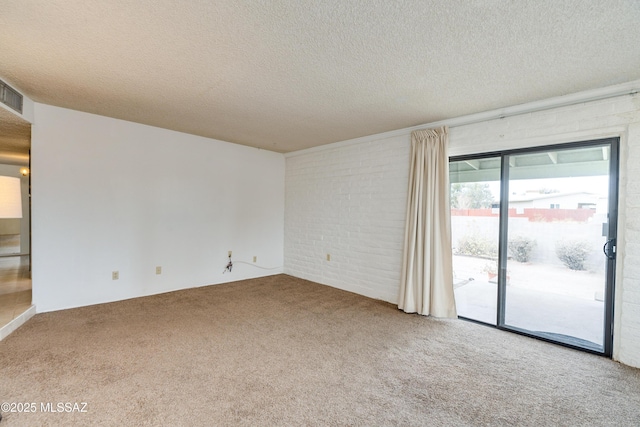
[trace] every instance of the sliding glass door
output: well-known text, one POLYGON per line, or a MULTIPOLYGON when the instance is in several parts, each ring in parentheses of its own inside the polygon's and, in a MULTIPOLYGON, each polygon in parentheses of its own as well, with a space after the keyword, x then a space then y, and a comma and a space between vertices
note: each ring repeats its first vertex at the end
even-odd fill
POLYGON ((484 158, 473 158, 450 162, 451 210, 454 281, 454 288, 457 311, 460 316, 478 321, 495 325, 497 320, 497 278, 500 219, 499 209, 500 199, 500 172, 501 158, 493 156, 484 158))
POLYGON ((450 164, 455 290, 459 316, 499 327, 599 353, 610 355, 612 338, 611 328, 616 229, 618 146, 617 138, 452 159, 450 164))

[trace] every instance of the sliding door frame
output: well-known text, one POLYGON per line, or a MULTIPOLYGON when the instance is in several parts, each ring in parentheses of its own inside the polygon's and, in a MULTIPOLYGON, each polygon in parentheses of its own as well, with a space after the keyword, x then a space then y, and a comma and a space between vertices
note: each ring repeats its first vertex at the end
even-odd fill
POLYGON ((465 155, 454 156, 449 158, 450 162, 484 159, 494 157, 500 157, 501 161, 500 180, 500 204, 499 211, 500 215, 498 249, 498 275, 496 324, 490 324, 476 319, 472 319, 461 316, 459 318, 495 328, 512 332, 544 341, 587 352, 608 357, 612 357, 616 264, 619 175, 619 137, 608 138, 564 143, 465 155), (567 150, 607 144, 610 146, 609 164, 608 225, 608 231, 607 241, 612 240, 610 255, 606 260, 603 343, 603 350, 601 351, 551 339, 516 327, 505 325, 508 248, 509 178, 509 160, 511 156, 562 149, 567 150))

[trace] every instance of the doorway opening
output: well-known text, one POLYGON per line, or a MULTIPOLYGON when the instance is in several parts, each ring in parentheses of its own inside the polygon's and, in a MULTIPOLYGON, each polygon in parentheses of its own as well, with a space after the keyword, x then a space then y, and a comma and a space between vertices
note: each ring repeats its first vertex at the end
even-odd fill
POLYGON ((459 317, 595 353, 610 356, 612 351, 613 298, 617 221, 618 155, 619 139, 607 139, 450 158, 451 207, 454 278, 454 288, 459 317))
POLYGON ((31 252, 30 160, 31 126, 27 121, 4 108, 0 108, 0 198, 2 198, 0 209, 0 340, 13 330, 19 317, 32 307, 31 252))

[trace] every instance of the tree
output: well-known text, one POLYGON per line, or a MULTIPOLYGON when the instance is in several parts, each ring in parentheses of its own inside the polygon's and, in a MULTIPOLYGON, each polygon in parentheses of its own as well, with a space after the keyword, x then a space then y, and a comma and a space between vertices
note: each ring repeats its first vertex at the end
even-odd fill
POLYGON ((450 199, 452 208, 469 209, 474 209, 491 208, 493 201, 493 195, 491 192, 489 184, 473 183, 453 183, 451 187, 450 199))
POLYGON ((550 194, 557 193, 561 192, 559 190, 545 187, 543 187, 539 189, 539 193, 542 194, 550 194))

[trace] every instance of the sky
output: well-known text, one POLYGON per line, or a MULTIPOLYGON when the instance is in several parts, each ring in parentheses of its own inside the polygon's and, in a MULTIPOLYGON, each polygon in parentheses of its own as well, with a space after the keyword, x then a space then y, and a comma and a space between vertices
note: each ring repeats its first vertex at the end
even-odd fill
MULTIPOLYGON (((538 191, 541 189, 557 190, 562 193, 583 191, 604 196, 608 195, 609 176, 599 176, 559 178, 521 180, 514 180, 509 182, 509 190, 511 194, 523 194, 529 191, 538 191)), ((488 182, 488 183, 495 200, 496 201, 500 200, 500 185, 498 181, 488 182)))

